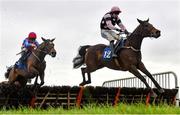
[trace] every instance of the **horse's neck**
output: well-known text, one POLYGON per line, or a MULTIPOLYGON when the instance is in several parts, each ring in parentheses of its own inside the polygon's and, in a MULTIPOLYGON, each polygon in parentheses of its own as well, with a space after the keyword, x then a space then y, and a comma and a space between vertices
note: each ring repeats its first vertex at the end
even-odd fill
POLYGON ((134 47, 136 49, 140 50, 141 48, 142 41, 144 37, 140 34, 136 34, 138 33, 135 31, 129 36, 128 41, 126 45, 134 47))
POLYGON ((35 57, 37 60, 43 62, 46 55, 43 51, 42 53, 43 50, 39 49, 36 49, 34 52, 34 53, 37 57, 35 57), (36 58, 38 57, 38 59, 36 58))

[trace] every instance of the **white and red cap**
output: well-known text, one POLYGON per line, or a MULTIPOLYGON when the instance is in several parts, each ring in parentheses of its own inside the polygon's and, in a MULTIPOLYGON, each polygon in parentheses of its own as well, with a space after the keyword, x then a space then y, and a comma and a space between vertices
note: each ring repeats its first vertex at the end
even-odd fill
POLYGON ((113 13, 113 12, 117 12, 121 13, 121 11, 119 7, 118 6, 114 6, 112 7, 110 12, 113 13))

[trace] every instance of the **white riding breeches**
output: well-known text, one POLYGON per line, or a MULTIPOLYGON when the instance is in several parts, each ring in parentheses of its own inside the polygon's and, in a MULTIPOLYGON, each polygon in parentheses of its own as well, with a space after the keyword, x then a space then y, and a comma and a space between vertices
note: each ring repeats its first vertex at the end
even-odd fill
POLYGON ((109 42, 113 40, 119 40, 120 37, 117 35, 118 34, 111 30, 106 30, 102 29, 101 32, 101 36, 109 41, 109 42))

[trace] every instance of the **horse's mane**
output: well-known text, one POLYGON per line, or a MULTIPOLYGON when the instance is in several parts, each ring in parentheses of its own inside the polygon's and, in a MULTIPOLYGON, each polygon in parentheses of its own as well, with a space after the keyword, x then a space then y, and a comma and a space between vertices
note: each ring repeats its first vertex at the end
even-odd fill
POLYGON ((131 36, 127 36, 127 40, 128 38, 130 40, 134 38, 133 36, 137 36, 141 34, 138 33, 141 33, 141 29, 139 24, 130 35, 131 36))

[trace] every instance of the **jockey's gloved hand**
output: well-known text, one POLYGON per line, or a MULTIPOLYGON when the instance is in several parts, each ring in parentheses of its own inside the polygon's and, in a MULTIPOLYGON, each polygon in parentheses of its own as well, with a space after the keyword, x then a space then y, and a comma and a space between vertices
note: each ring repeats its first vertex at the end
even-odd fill
POLYGON ((131 33, 130 31, 129 34, 126 35, 129 36, 131 35, 131 33))
POLYGON ((131 33, 126 30, 124 31, 126 35, 129 35, 131 33))
POLYGON ((34 44, 31 44, 31 47, 35 49, 38 47, 34 44))
POLYGON ((36 45, 35 44, 31 44, 31 47, 35 47, 36 45))
POLYGON ((115 30, 119 32, 122 32, 122 30, 118 29, 117 27, 115 30))

